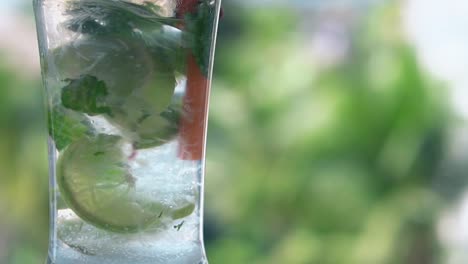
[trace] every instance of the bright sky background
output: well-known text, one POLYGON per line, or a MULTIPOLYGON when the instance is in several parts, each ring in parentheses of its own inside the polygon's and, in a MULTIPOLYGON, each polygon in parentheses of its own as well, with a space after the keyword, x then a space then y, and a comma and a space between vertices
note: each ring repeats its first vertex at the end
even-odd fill
POLYGON ((403 13, 408 34, 413 44, 415 45, 417 53, 422 65, 424 65, 432 75, 442 80, 447 81, 451 89, 454 109, 464 118, 468 120, 468 36, 467 32, 468 26, 468 0, 412 0, 407 2, 406 7, 403 13))
MULTIPOLYGON (((11 9, 16 6, 20 5, 23 1, 24 0, 0 0, 0 9, 11 9)), ((31 2, 32 4, 32 1, 31 2)))

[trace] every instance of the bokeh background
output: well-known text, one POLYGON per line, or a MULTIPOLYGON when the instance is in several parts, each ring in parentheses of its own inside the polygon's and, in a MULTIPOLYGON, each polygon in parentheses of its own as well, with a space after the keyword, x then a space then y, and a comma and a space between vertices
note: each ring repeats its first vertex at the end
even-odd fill
MULTIPOLYGON (((461 0, 337 0, 255 1, 223 0, 225 15, 220 25, 211 102, 207 156, 205 236, 210 263, 219 264, 468 264, 468 34, 468 2, 461 0)), ((48 209, 46 131, 34 21, 31 1, 0 0, 0 264, 42 264, 47 253, 48 209)))

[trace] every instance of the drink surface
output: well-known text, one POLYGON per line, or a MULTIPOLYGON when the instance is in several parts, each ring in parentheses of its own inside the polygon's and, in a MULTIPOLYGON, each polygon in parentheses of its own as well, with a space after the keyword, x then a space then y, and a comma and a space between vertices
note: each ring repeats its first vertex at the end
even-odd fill
POLYGON ((136 1, 108 0, 44 0, 35 3, 42 66, 47 98, 50 142, 51 180, 51 231, 49 251, 49 263, 175 263, 206 263, 201 234, 204 136, 206 125, 206 101, 209 85, 209 62, 212 51, 216 8, 214 1, 193 1, 191 8, 181 7, 179 0, 136 1))

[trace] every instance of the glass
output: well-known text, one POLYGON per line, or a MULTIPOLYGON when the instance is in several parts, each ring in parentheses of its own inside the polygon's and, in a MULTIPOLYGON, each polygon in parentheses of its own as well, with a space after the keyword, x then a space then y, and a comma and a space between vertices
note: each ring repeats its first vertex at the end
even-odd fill
POLYGON ((204 159, 208 101, 220 1, 176 0, 127 1, 121 0, 35 0, 35 9, 43 79, 45 88, 49 133, 50 189, 50 235, 48 263, 113 263, 166 263, 208 263, 204 251, 202 232, 204 159))

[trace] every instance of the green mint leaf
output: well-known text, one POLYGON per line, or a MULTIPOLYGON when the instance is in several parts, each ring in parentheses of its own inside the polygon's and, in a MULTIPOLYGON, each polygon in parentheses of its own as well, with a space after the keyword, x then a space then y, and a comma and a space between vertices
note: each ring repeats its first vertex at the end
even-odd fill
MULTIPOLYGON (((72 0, 67 3, 65 14, 67 18, 63 25, 70 30, 82 34, 84 38, 72 45, 72 50, 80 47, 80 43, 88 43, 92 45, 85 45, 85 57, 104 56, 108 53, 118 53, 115 58, 128 60, 126 54, 131 53, 127 50, 139 47, 159 65, 161 69, 167 69, 171 73, 177 72, 181 73, 185 72, 186 50, 189 46, 185 32, 176 27, 182 23, 182 19, 163 16, 162 8, 148 1, 141 4, 137 4, 119 0, 72 0), (111 42, 104 46, 94 45, 95 42, 102 44, 102 42, 111 42), (121 44, 125 45, 124 50, 120 49, 121 44), (104 47, 108 47, 107 52, 104 47), (118 51, 115 46, 119 47, 118 51)), ((83 64, 90 64, 97 68, 102 64, 111 59, 108 55, 99 63, 94 64, 85 62, 83 64)), ((76 59, 80 60, 83 54, 77 54, 76 59)), ((74 62, 71 66, 72 69, 78 68, 74 62)), ((102 80, 107 81, 99 76, 94 75, 102 80)), ((130 63, 127 68, 134 64, 130 63)), ((87 74, 87 71, 80 74, 87 74)), ((133 55, 138 57, 138 53, 133 55)), ((105 71, 109 71, 106 66, 105 71)))
POLYGON ((111 115, 111 110, 106 104, 106 98, 108 94, 106 86, 104 82, 97 79, 95 76, 85 75, 77 79, 69 79, 69 84, 63 88, 61 97, 63 106, 69 109, 85 113, 91 116, 101 114, 106 114, 111 115))
POLYGON ((198 6, 195 12, 187 14, 185 18, 186 29, 189 35, 189 40, 191 49, 194 56, 200 68, 202 73, 206 76, 208 75, 209 61, 211 48, 211 44, 213 31, 213 24, 215 11, 214 6, 206 1, 202 1, 198 6))
POLYGON ((91 125, 85 116, 83 115, 56 105, 55 107, 49 111, 48 118, 48 125, 49 135, 53 138, 56 147, 59 151, 62 150, 73 142, 85 136, 94 134, 91 125))
POLYGON ((174 18, 166 17, 162 16, 161 8, 153 3, 149 2, 138 4, 120 0, 77 0, 73 1, 69 1, 65 14, 71 18, 66 22, 67 28, 73 31, 83 33, 96 35, 118 33, 131 33, 140 29, 148 27, 160 26, 164 24, 175 25, 178 20, 174 18))

